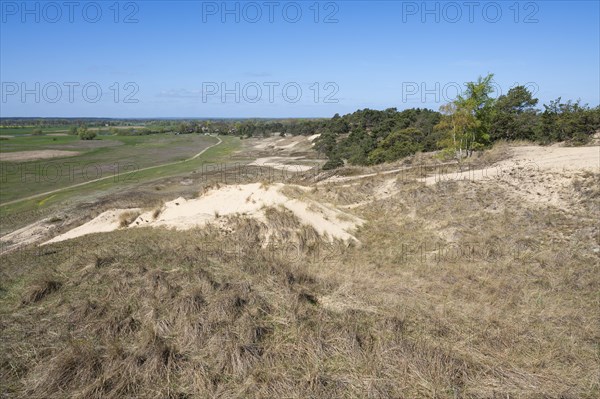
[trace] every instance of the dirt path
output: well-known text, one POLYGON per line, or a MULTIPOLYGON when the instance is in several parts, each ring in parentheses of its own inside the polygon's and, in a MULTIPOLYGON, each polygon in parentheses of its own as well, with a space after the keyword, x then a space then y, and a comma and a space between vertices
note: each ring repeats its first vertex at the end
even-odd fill
MULTIPOLYGON (((0 204, 0 207, 10 205, 21 202, 53 194, 74 188, 83 186, 92 183, 114 178, 113 176, 107 176, 100 178, 91 180, 73 185, 50 191, 33 195, 28 197, 18 199, 0 204)), ((188 162, 197 158, 208 150, 221 144, 222 140, 217 136, 218 142, 214 144, 209 146, 193 156, 193 157, 184 160, 158 165, 148 167, 129 172, 122 174, 125 176, 136 173, 161 167, 169 166, 183 163, 188 162)))
MULTIPOLYGON (((333 176, 317 183, 319 185, 331 183, 341 183, 351 181, 358 180, 371 177, 387 175, 415 169, 423 166, 421 164, 416 166, 410 166, 383 171, 378 172, 374 172, 366 174, 349 176, 333 176)), ((447 162, 448 163, 432 164, 431 166, 432 168, 437 167, 453 165, 457 165, 457 161, 447 162)))

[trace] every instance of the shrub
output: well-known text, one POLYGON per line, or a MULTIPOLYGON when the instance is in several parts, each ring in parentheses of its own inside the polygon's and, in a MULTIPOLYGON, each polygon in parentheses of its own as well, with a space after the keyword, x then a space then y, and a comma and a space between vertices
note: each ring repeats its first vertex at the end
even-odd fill
POLYGON ((327 161, 323 166, 323 170, 328 170, 335 169, 344 165, 343 161, 340 157, 336 156, 327 161))
POLYGON ((87 128, 83 127, 78 129, 78 135, 81 140, 92 140, 96 137, 96 133, 92 131, 89 131, 87 128))

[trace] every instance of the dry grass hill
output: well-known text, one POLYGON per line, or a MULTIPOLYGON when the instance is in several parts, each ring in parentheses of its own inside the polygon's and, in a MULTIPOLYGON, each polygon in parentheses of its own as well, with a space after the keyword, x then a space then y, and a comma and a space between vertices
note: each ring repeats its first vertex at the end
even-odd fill
POLYGON ((499 144, 464 165, 443 164, 427 153, 381 167, 351 167, 319 174, 307 168, 320 162, 307 138, 248 140, 236 159, 264 169, 294 173, 252 173, 233 179, 221 173, 186 175, 65 209, 63 213, 21 227, 3 236, 0 275, 0 397, 67 398, 311 398, 595 398, 599 396, 600 288, 600 147, 532 146, 528 144, 499 144))

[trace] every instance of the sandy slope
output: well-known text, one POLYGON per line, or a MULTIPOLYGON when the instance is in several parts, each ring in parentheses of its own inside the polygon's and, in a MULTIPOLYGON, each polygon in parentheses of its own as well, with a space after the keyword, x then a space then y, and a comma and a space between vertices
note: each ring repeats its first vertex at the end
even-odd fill
POLYGON ((120 226, 120 222, 119 217, 126 212, 130 212, 141 211, 137 209, 117 209, 104 212, 92 220, 82 225, 52 239, 46 242, 46 244, 62 241, 74 238, 93 233, 116 231, 120 226))
MULTIPOLYGON (((292 212, 302 224, 311 226, 321 235, 331 239, 356 240, 351 231, 364 222, 360 219, 331 207, 311 201, 305 201, 289 198, 280 191, 285 185, 279 183, 264 188, 260 183, 243 185, 231 185, 210 191, 200 198, 187 200, 183 198, 173 200, 164 204, 158 215, 152 210, 142 214, 130 224, 129 228, 149 226, 154 227, 164 227, 184 230, 202 226, 212 222, 216 222, 227 216, 241 216, 254 218, 265 221, 265 208, 270 207, 282 207, 292 212)), ((49 240, 45 244, 62 241, 92 233, 113 231, 119 228, 119 218, 122 213, 129 211, 139 211, 138 209, 130 210, 120 210, 105 211, 95 219, 66 233, 49 240)))
POLYGON ((547 147, 533 146, 513 147, 509 158, 487 168, 447 174, 436 174, 419 180, 429 185, 444 181, 499 179, 509 175, 521 174, 524 179, 528 173, 549 171, 554 172, 562 171, 583 170, 600 171, 600 146, 580 147, 563 147, 553 146, 547 147))
POLYGON ((38 242, 44 238, 55 226, 48 221, 50 220, 46 218, 31 224, 0 237, 0 254, 14 250, 26 245, 32 244, 38 242))
POLYGON ((260 158, 249 164, 251 166, 268 167, 293 173, 302 172, 307 171, 318 165, 309 166, 309 165, 287 163, 291 160, 303 159, 301 157, 267 157, 263 158, 260 158))

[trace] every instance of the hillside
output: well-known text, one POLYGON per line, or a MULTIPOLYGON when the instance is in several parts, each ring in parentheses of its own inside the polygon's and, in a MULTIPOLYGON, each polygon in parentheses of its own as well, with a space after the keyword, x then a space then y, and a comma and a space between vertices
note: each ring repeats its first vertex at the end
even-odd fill
MULTIPOLYGON (((0 393, 18 397, 259 397, 595 397, 600 393, 597 343, 600 338, 597 292, 600 288, 600 232, 598 225, 600 198, 600 147, 524 146, 500 144, 462 165, 445 165, 427 153, 377 167, 352 167, 316 174, 296 168, 291 179, 248 174, 240 181, 226 181, 221 173, 172 178, 156 185, 180 184, 184 191, 160 190, 161 202, 105 200, 60 222, 43 220, 2 237, 4 251, 0 273, 0 393), (110 228, 94 234, 95 219, 111 217, 110 228)), ((279 157, 298 166, 320 161, 312 157, 308 138, 272 139, 262 142, 248 140, 239 155, 259 159, 279 157)), ((278 170, 271 161, 264 170, 278 170)))

